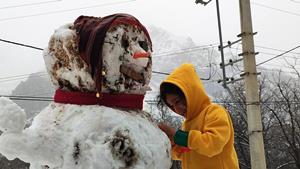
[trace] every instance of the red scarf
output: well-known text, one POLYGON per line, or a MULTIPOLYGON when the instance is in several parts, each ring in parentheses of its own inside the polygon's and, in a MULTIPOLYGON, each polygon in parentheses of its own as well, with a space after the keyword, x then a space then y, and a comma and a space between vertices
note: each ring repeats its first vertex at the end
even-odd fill
POLYGON ((109 107, 121 108, 132 109, 137 109, 142 110, 143 108, 143 103, 144 95, 132 94, 115 94, 101 93, 101 94, 100 98, 96 97, 96 92, 77 92, 65 91, 58 89, 57 89, 54 96, 54 102, 59 103, 71 104, 82 105, 101 105, 109 107))

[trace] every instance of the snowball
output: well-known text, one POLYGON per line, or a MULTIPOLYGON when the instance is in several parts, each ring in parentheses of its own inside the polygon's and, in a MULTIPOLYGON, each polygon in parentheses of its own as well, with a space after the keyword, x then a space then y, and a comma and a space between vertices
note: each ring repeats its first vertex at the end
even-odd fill
POLYGON ((8 132, 19 133, 24 129, 26 122, 26 114, 23 109, 22 109, 15 103, 9 99, 4 97, 0 97, 0 130, 3 132, 8 132))

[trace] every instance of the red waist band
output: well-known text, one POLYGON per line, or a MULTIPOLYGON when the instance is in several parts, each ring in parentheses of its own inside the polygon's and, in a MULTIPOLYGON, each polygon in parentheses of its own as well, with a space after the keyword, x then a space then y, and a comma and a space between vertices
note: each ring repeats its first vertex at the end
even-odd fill
POLYGON ((115 94, 101 93, 99 98, 97 97, 96 96, 96 92, 77 92, 65 91, 58 89, 55 93, 54 98, 54 102, 59 103, 71 104, 84 105, 101 105, 109 107, 121 108, 132 109, 138 109, 142 110, 143 108, 143 103, 144 95, 132 94, 115 94))

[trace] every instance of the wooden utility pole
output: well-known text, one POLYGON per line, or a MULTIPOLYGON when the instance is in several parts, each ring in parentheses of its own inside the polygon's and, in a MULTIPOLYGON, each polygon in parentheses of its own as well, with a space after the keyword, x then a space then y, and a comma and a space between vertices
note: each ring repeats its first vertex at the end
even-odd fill
POLYGON ((254 46, 252 24, 250 2, 250 0, 239 0, 240 8, 241 35, 242 41, 242 45, 243 53, 239 54, 243 56, 244 64, 244 74, 243 74, 245 81, 246 98, 247 108, 247 115, 248 129, 250 149, 251 165, 251 169, 266 169, 265 155, 263 139, 262 130, 262 125, 260 107, 259 92, 259 88, 257 79, 257 75, 255 55, 254 46))

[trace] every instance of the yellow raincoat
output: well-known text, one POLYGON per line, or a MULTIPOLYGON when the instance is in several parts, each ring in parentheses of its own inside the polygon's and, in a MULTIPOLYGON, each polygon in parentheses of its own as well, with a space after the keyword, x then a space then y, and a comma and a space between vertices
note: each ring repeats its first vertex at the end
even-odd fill
POLYGON ((182 152, 183 148, 178 145, 172 146, 172 158, 175 160, 181 160, 183 169, 239 169, 237 156, 234 147, 234 132, 232 123, 229 114, 222 106, 212 103, 206 94, 203 86, 192 64, 183 64, 172 73, 163 83, 171 83, 179 87, 183 92, 187 101, 187 111, 184 123, 181 130, 189 132, 188 137, 188 148, 192 151, 182 152))

